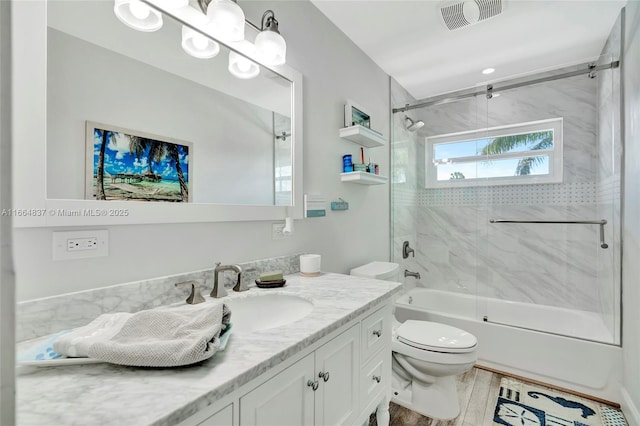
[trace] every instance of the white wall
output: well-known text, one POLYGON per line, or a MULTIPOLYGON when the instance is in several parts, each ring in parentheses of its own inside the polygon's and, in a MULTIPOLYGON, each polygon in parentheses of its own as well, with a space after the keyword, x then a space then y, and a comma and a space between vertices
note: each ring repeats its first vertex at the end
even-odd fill
MULTIPOLYGON (((247 18, 258 23, 265 9, 274 9, 288 47, 288 63, 304 75, 304 192, 324 195, 328 201, 342 197, 350 203, 350 210, 343 212, 331 212, 327 202, 327 217, 296 221, 294 235, 284 240, 271 240, 271 222, 242 222, 195 224, 179 224, 105 227, 110 231, 110 257, 60 262, 52 262, 52 229, 18 229, 14 230, 18 300, 23 300, 210 267, 217 261, 232 263, 299 252, 317 252, 323 256, 322 270, 346 273, 353 267, 372 260, 387 260, 389 255, 389 185, 369 186, 341 183, 339 175, 342 170, 342 155, 347 153, 358 154, 358 146, 338 138, 338 129, 343 125, 343 103, 349 98, 369 109, 373 118, 372 127, 389 137, 389 95, 387 75, 378 67, 308 1, 259 1, 241 3, 247 18)), ((381 174, 388 175, 388 146, 370 150, 372 160, 380 164, 381 174)))
MULTIPOLYGON (((50 28, 48 32, 47 109, 47 193, 49 198, 84 199, 85 153, 85 120, 89 120, 182 141, 193 144, 189 157, 189 179, 192 185, 191 196, 194 203, 219 203, 269 205, 274 204, 273 183, 273 121, 272 112, 202 85, 50 28)), ((142 167, 132 172, 143 174, 147 168, 142 167)), ((163 172, 156 166, 154 172, 163 172)))
POLYGON ((640 3, 636 1, 629 1, 625 9, 625 43, 623 55, 624 115, 625 160, 624 181, 623 254, 623 327, 624 385, 622 403, 625 414, 631 426, 640 426, 640 308, 640 262, 640 191, 640 130, 640 66, 640 3))

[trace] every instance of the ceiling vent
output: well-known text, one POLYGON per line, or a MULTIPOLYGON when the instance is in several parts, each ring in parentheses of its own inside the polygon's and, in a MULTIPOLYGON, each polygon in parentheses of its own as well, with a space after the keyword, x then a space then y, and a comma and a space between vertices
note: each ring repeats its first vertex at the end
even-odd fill
POLYGON ((502 13, 504 9, 504 2, 501 0, 468 0, 466 1, 460 1, 453 3, 448 3, 441 7, 441 15, 445 24, 449 30, 453 30, 469 26, 496 16, 502 13))

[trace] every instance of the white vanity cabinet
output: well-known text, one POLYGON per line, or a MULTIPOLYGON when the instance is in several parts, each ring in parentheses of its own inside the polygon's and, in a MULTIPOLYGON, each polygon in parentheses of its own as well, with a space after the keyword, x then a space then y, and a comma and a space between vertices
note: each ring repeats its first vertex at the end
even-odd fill
POLYGON ((227 425, 231 426, 235 423, 233 421, 234 417, 233 408, 233 404, 229 404, 224 408, 220 410, 211 416, 202 421, 196 424, 199 426, 206 426, 227 425))
POLYGON ((307 384, 310 382, 314 383, 314 354, 309 354, 304 358, 247 394, 240 398, 240 415, 242 419, 242 425, 248 426, 261 425, 310 425, 314 423, 314 390, 307 384))
POLYGON ((316 426, 357 425, 368 424, 369 415, 378 408, 378 425, 388 424, 388 404, 391 392, 391 325, 392 321, 391 304, 387 303, 372 312, 367 312, 346 324, 341 328, 302 351, 284 369, 278 368, 276 373, 268 371, 211 406, 206 408, 180 424, 180 426, 316 426))
POLYGON ((359 412, 359 359, 360 328, 358 323, 293 365, 247 394, 240 398, 240 417, 242 426, 331 425, 352 425, 359 412))

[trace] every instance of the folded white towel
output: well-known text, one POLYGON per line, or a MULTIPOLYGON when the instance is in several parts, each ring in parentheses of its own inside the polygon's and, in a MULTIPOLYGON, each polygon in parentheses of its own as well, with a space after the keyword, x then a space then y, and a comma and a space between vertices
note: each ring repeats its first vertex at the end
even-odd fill
POLYGON ((61 354, 73 357, 89 357, 121 365, 156 367, 169 367, 193 364, 210 358, 219 348, 219 337, 222 326, 223 303, 209 303, 193 305, 181 305, 177 307, 161 308, 131 313, 104 314, 86 326, 74 330, 58 338, 53 345, 54 350, 61 354))

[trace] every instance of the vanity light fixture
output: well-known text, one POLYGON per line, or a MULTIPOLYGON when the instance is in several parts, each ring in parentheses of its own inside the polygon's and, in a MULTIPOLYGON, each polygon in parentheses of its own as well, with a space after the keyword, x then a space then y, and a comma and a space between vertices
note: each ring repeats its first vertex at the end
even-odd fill
MULTIPOLYGON (((214 38, 228 44, 242 54, 230 51, 228 70, 235 76, 242 79, 255 78, 260 72, 260 67, 253 59, 265 65, 272 66, 283 65, 286 61, 286 42, 280 34, 274 12, 270 10, 264 11, 260 28, 244 18, 244 13, 235 0, 197 0, 202 19, 196 26, 204 29, 214 38), (254 44, 244 39, 246 23, 258 31, 254 44)), ((151 6, 144 0, 115 0, 114 12, 119 20, 133 29, 149 32, 162 28, 162 13, 151 6)), ((218 43, 188 26, 182 25, 182 48, 191 56, 202 59, 215 57, 219 53, 220 47, 218 43)), ((189 7, 189 0, 153 0, 153 4, 164 10, 172 10, 189 7)))
POLYGON ((261 60, 265 65, 283 65, 286 61, 286 43, 284 39, 280 34, 278 28, 278 22, 275 18, 275 13, 271 10, 266 10, 262 17, 260 32, 256 37, 255 44, 261 60))
POLYGON ((244 40, 245 18, 244 13, 238 4, 231 0, 211 0, 208 5, 206 10, 206 14, 209 19, 211 27, 211 31, 214 37, 219 40, 226 43, 244 40))

